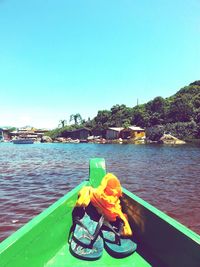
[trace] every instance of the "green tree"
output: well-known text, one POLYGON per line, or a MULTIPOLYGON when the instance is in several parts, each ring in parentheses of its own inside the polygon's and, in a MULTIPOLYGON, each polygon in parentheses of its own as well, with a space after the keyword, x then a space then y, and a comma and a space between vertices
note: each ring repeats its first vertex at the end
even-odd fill
POLYGON ((74 121, 74 123, 75 125, 82 124, 82 120, 83 122, 81 115, 78 113, 74 114, 71 114, 70 117, 70 122, 73 121, 74 121))
POLYGON ((147 138, 153 141, 159 141, 159 140, 162 136, 164 132, 164 131, 163 127, 156 126, 154 127, 150 127, 146 129, 146 134, 147 138))
POLYGON ((98 113, 94 120, 94 125, 99 129, 105 129, 109 127, 110 126, 109 121, 110 116, 111 118, 111 112, 107 110, 100 110, 102 111, 98 111, 98 113))
POLYGON ((200 108, 200 93, 194 97, 194 107, 196 108, 200 108))
POLYGON ((175 100, 171 103, 169 113, 168 115, 170 119, 170 122, 186 122, 191 120, 193 111, 193 107, 191 103, 192 102, 189 102, 187 97, 183 95, 183 96, 173 99, 175 100))
POLYGON ((146 104, 146 109, 150 111, 149 112, 153 113, 157 112, 155 113, 164 113, 165 107, 165 99, 159 96, 155 98, 151 101, 146 104))
POLYGON ((60 120, 59 123, 59 127, 60 125, 63 129, 67 123, 67 120, 60 120))
POLYGON ((110 121, 111 126, 121 127, 122 125, 128 121, 131 121, 130 109, 125 106, 127 105, 114 105, 111 109, 111 117, 109 121, 110 121))
POLYGON ((159 96, 150 101, 145 105, 146 111, 148 114, 150 118, 149 119, 149 124, 152 125, 160 125, 164 123, 166 111, 166 103, 165 99, 159 96))
POLYGON ((130 125, 131 126, 130 120, 128 119, 123 121, 122 127, 127 129, 130 125))
POLYGON ((145 127, 149 126, 149 112, 147 112, 146 107, 145 105, 140 105, 133 108, 131 124, 133 125, 142 126, 140 127, 145 127))

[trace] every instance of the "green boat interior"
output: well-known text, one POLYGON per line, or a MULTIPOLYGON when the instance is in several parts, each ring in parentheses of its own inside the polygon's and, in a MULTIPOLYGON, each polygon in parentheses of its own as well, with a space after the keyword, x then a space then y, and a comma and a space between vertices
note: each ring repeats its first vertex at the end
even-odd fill
POLYGON ((136 267, 151 266, 159 266, 163 267, 168 266, 187 266, 200 267, 200 237, 195 233, 127 190, 123 188, 123 195, 122 204, 123 210, 127 215, 134 234, 134 239, 138 246, 136 252, 126 258, 118 259, 112 257, 104 250, 103 255, 100 259, 93 261, 87 261, 76 258, 69 252, 68 238, 72 222, 72 211, 76 202, 79 191, 84 186, 89 184, 97 188, 106 172, 105 163, 104 159, 90 159, 89 179, 83 182, 36 217, 1 243, 0 246, 0 267, 35 267, 39 266, 52 267, 58 267, 71 266, 76 267, 97 266, 132 266, 136 267))

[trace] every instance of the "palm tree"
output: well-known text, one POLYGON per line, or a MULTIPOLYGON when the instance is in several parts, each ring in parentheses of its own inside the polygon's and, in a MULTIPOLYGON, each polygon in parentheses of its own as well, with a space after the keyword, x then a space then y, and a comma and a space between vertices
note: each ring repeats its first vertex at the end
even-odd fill
POLYGON ((74 121, 74 124, 77 125, 80 123, 82 123, 83 120, 82 119, 81 115, 78 113, 70 115, 70 122, 73 121, 74 121))
POLYGON ((67 120, 60 120, 59 123, 59 127, 60 125, 63 129, 66 124, 67 124, 67 120))

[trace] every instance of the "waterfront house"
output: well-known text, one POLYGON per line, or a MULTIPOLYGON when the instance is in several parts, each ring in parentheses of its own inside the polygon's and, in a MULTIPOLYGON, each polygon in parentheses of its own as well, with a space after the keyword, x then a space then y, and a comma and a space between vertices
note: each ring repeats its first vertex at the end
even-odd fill
POLYGON ((119 139, 120 137, 120 135, 121 131, 125 128, 121 127, 109 127, 106 131, 106 139, 110 140, 119 139))
POLYGON ((136 139, 145 138, 145 130, 143 128, 136 126, 129 126, 129 127, 122 130, 120 134, 120 137, 123 139, 136 139))
POLYGON ((48 133, 48 130, 46 129, 38 129, 31 127, 22 127, 24 128, 19 128, 16 130, 12 132, 11 133, 12 138, 29 138, 35 140, 39 139, 39 140, 44 136, 47 131, 48 133))
POLYGON ((34 133, 37 134, 38 137, 42 137, 45 136, 46 133, 50 131, 49 129, 35 129, 34 133))
POLYGON ((104 138, 106 138, 106 130, 102 128, 103 129, 96 128, 94 129, 92 129, 91 134, 94 136, 98 136, 104 138))
POLYGON ((65 131, 62 133, 62 137, 74 139, 84 140, 88 140, 87 139, 91 134, 91 130, 88 128, 84 127, 82 128, 70 131, 65 131))

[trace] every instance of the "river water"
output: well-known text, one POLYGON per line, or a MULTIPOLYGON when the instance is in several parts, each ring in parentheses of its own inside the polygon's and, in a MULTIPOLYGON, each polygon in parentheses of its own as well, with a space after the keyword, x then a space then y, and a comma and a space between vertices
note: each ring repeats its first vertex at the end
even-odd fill
POLYGON ((77 185, 84 179, 88 178, 88 167, 89 159, 95 157, 101 157, 105 158, 106 162, 107 171, 112 172, 120 179, 122 185, 132 192, 179 221, 200 235, 200 146, 184 145, 177 146, 151 145, 83 144, 48 144, 16 145, 9 143, 0 143, 0 242, 28 221, 77 185))

